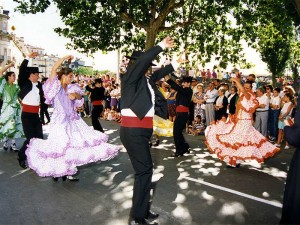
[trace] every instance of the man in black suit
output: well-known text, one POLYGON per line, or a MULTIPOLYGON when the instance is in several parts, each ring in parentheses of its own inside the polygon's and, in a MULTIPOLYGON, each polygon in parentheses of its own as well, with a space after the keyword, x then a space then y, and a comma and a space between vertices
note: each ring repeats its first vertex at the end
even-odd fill
POLYGON ((173 131, 173 135, 176 148, 176 152, 170 156, 175 157, 179 157, 184 155, 182 154, 189 153, 190 149, 190 148, 188 144, 185 140, 182 132, 186 127, 189 117, 189 106, 190 106, 193 93, 192 89, 190 88, 192 80, 192 77, 190 77, 186 76, 182 78, 182 86, 180 86, 175 82, 171 79, 169 75, 165 76, 166 81, 171 87, 172 88, 177 91, 176 100, 176 118, 174 122, 173 131))
POLYGON ((105 98, 105 89, 102 85, 102 81, 99 77, 98 79, 95 79, 94 88, 92 88, 88 85, 84 88, 91 93, 91 102, 93 106, 92 113, 92 124, 94 129, 104 133, 104 131, 99 121, 99 117, 100 117, 103 111, 103 101, 105 98))
POLYGON ((42 125, 39 116, 39 110, 42 99, 44 95, 42 88, 42 84, 38 81, 39 77, 39 73, 38 67, 28 67, 29 58, 33 58, 39 55, 35 52, 30 53, 28 58, 24 59, 19 69, 18 84, 20 88, 20 91, 18 95, 22 106, 22 111, 21 118, 24 132, 26 139, 18 154, 18 158, 19 164, 23 169, 27 169, 26 160, 26 156, 25 152, 29 143, 31 138, 43 138, 42 125))
POLYGON ((280 222, 280 224, 300 224, 300 216, 299 212, 300 206, 300 190, 299 186, 300 180, 300 124, 300 99, 299 96, 297 100, 296 113, 294 119, 294 125, 291 120, 292 119, 288 119, 284 121, 285 125, 284 130, 284 134, 285 138, 288 143, 296 148, 290 163, 288 172, 286 182, 283 200, 282 215, 280 222))
POLYGON ((156 71, 148 78, 145 76, 154 58, 165 48, 169 48, 173 47, 173 40, 169 37, 167 37, 157 45, 143 53, 141 52, 133 52, 126 73, 121 76, 121 97, 122 95, 121 109, 122 119, 120 131, 120 137, 122 142, 128 153, 135 172, 135 177, 130 224, 157 224, 148 222, 146 219, 154 219, 158 217, 158 215, 150 211, 150 189, 153 170, 152 160, 148 143, 152 135, 153 129, 154 103, 154 92, 150 84, 162 78, 167 74, 175 70, 172 65, 168 65, 160 70, 156 71))

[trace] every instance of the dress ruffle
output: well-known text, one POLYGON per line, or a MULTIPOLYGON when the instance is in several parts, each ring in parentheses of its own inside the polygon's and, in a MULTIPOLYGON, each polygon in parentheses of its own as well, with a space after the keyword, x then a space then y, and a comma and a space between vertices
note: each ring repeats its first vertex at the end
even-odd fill
POLYGON ((45 101, 46 104, 51 105, 53 104, 53 101, 55 97, 58 93, 60 91, 61 85, 60 81, 58 80, 57 75, 51 82, 50 79, 46 79, 48 80, 43 84, 43 89, 44 93, 45 101))
POLYGON ((156 115, 154 115, 153 122, 153 133, 159 136, 168 137, 172 137, 173 135, 173 122, 169 121, 171 120, 166 120, 156 115))
POLYGON ((208 127, 205 134, 206 136, 206 144, 211 152, 217 154, 218 158, 232 165, 236 165, 236 160, 255 160, 260 163, 264 163, 264 159, 273 156, 280 149, 270 143, 267 139, 252 126, 252 111, 255 110, 257 104, 251 97, 248 101, 243 95, 240 101, 239 110, 235 116, 235 118, 230 121, 226 123, 221 121, 208 127))
POLYGON ((116 156, 121 147, 107 143, 108 139, 108 135, 95 130, 90 127, 81 119, 75 120, 68 124, 51 124, 48 139, 44 140, 35 138, 32 139, 27 147, 26 153, 29 167, 35 171, 40 176, 49 176, 58 177, 66 175, 74 175, 77 171, 77 167, 92 162, 108 160, 116 156))

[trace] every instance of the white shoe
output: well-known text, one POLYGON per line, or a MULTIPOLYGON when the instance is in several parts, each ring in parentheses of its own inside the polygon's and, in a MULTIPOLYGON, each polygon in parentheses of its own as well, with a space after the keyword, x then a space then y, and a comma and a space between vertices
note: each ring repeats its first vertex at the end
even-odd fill
POLYGON ((10 150, 13 151, 11 150, 15 151, 19 151, 18 150, 15 143, 12 143, 10 146, 10 150))
POLYGON ((276 147, 280 147, 281 145, 277 143, 275 145, 276 147))
POLYGON ((286 145, 284 149, 290 149, 290 146, 286 145))
POLYGON ((6 150, 8 149, 8 141, 6 141, 8 140, 4 141, 3 145, 3 149, 6 150))

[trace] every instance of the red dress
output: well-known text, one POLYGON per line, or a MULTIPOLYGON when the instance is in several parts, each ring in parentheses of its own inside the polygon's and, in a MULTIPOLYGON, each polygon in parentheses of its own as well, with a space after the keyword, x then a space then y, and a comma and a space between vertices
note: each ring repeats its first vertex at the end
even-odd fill
POLYGON ((236 113, 232 119, 228 122, 221 121, 207 127, 205 134, 206 138, 206 144, 211 152, 217 154, 218 158, 231 165, 236 165, 236 160, 255 160, 260 163, 263 163, 264 159, 272 156, 281 149, 272 144, 259 132, 252 126, 252 117, 253 113, 257 107, 258 103, 253 92, 249 92, 251 99, 247 99, 242 92, 236 106, 236 113))

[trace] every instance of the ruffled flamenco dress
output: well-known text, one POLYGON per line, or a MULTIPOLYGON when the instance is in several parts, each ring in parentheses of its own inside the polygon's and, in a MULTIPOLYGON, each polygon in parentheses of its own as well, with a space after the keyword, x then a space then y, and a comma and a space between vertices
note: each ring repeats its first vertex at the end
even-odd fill
POLYGON ((154 115, 153 122, 153 134, 160 136, 167 137, 172 137, 173 135, 173 122, 167 119, 164 119, 156 115, 154 115))
POLYGON ((60 177, 68 175, 73 175, 77 173, 77 167, 83 165, 94 162, 108 160, 116 156, 121 146, 114 145, 107 143, 108 139, 108 135, 95 130, 87 125, 80 117, 76 111, 76 108, 81 107, 83 104, 84 99, 78 100, 70 100, 67 94, 76 93, 84 94, 82 89, 76 84, 71 84, 67 86, 66 90, 62 89, 61 83, 56 77, 51 83, 49 79, 43 86, 44 93, 46 100, 46 104, 53 104, 54 109, 50 125, 48 140, 44 140, 35 138, 31 139, 26 151, 27 159, 29 167, 35 171, 40 176, 44 177, 49 176, 56 177, 60 177))
POLYGON ((221 120, 207 127, 205 134, 206 138, 206 144, 211 153, 215 153, 220 160, 224 161, 230 165, 236 166, 237 161, 254 160, 262 164, 266 158, 271 157, 280 150, 280 149, 272 144, 259 132, 252 126, 253 114, 258 105, 258 103, 253 92, 249 92, 251 98, 247 99, 242 92, 237 103, 236 113, 229 121, 225 122, 221 120))
POLYGON ((3 105, 0 114, 0 141, 3 140, 7 140, 7 138, 17 138, 24 137, 24 134, 21 119, 21 108, 20 104, 18 100, 18 93, 20 89, 19 88, 17 84, 9 85, 9 83, 4 79, 6 78, 2 77, 0 79, 0 96, 3 100, 3 105))

